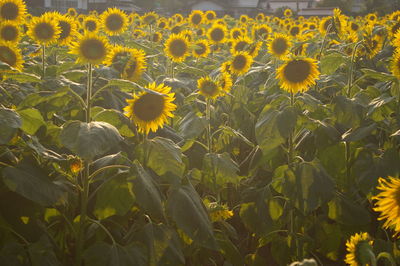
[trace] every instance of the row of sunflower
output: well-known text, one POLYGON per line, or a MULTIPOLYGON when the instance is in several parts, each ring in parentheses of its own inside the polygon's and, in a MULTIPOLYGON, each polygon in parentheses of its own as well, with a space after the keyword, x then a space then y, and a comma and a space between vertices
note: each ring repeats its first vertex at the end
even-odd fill
POLYGON ((0 256, 6 265, 219 265, 270 265, 305 264, 395 265, 400 261, 398 250, 399 214, 400 130, 400 11, 380 17, 373 13, 360 17, 348 17, 337 9, 329 17, 295 17, 289 8, 282 18, 259 14, 253 18, 243 14, 237 19, 228 16, 220 17, 213 11, 192 11, 189 15, 176 14, 168 18, 152 12, 141 15, 111 8, 100 14, 94 10, 84 15, 71 8, 66 14, 47 12, 39 16, 28 14, 23 0, 0 0, 0 129, 1 223, 0 256))

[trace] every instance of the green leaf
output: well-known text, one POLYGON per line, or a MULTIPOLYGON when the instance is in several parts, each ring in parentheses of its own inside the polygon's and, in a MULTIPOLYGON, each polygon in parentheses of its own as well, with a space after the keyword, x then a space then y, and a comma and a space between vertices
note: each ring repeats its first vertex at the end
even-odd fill
POLYGON ((366 208, 358 203, 357 203, 347 196, 338 194, 333 200, 328 203, 329 209, 328 215, 330 219, 334 220, 339 223, 350 226, 354 226, 369 225, 371 221, 370 215, 366 208))
POLYGON ((296 125, 297 121, 297 113, 295 108, 293 107, 287 107, 281 111, 277 116, 277 125, 280 135, 284 138, 288 138, 289 136, 293 131, 296 125))
POLYGON ((93 120, 106 122, 112 125, 117 128, 121 135, 126 137, 130 137, 134 136, 133 129, 133 125, 131 121, 124 115, 122 113, 112 109, 110 110, 105 110, 100 112, 93 117, 93 120))
POLYGON ((194 112, 189 112, 180 122, 179 127, 179 131, 181 136, 185 139, 195 139, 202 134, 205 129, 207 124, 206 121, 205 117, 200 117, 194 112))
POLYGON ((5 167, 2 172, 4 182, 9 189, 28 199, 29 199, 43 206, 52 206, 66 203, 67 197, 67 191, 59 184, 50 180, 47 173, 45 173, 40 169, 31 164, 25 163, 15 167, 5 167))
POLYGON ((380 72, 370 69, 361 69, 361 70, 364 74, 364 78, 373 78, 382 81, 396 81, 397 79, 396 77, 390 74, 382 72, 380 72))
POLYGON ((340 66, 346 62, 346 58, 342 55, 338 53, 332 53, 328 55, 322 57, 320 62, 321 72, 323 74, 327 75, 331 75, 336 72, 336 71, 340 66))
POLYGON ((16 72, 12 73, 7 73, 7 78, 10 79, 11 79, 20 83, 37 83, 41 82, 41 78, 40 77, 30 73, 22 72, 16 72))
POLYGON ((145 165, 150 168, 160 176, 165 174, 168 172, 180 177, 184 174, 185 166, 182 160, 183 155, 180 149, 172 140, 160 137, 155 137, 155 138, 148 140, 139 146, 139 151, 144 158, 145 165))
POLYGON ((22 119, 22 125, 21 129, 27 133, 27 134, 34 135, 41 126, 45 125, 45 122, 39 110, 32 108, 28 108, 30 109, 18 110, 18 112, 22 119))
POLYGON ((150 214, 150 216, 159 220, 163 220, 165 216, 164 214, 162 200, 162 196, 154 180, 140 164, 139 162, 135 161, 133 166, 131 170, 132 177, 128 178, 128 181, 133 183, 133 189, 138 205, 144 209, 144 211, 150 214))
POLYGON ((135 198, 132 189, 132 183, 127 181, 125 175, 120 175, 110 180, 105 182, 97 192, 96 197, 96 201, 94 213, 98 219, 105 219, 111 216, 116 215, 125 215, 132 207, 135 201, 135 198))
POLYGON ((228 183, 232 183, 237 184, 242 178, 236 174, 239 170, 238 166, 230 157, 228 153, 219 154, 211 153, 207 153, 203 159, 203 174, 206 178, 211 184, 216 184, 222 186, 228 183))
POLYGON ((351 129, 346 132, 342 135, 342 140, 347 142, 363 140, 362 139, 370 135, 373 131, 377 129, 377 125, 376 123, 372 123, 371 125, 360 127, 354 130, 351 129))
POLYGON ((60 134, 60 139, 62 144, 82 158, 91 160, 97 156, 101 155, 118 145, 122 138, 117 129, 113 126, 105 122, 94 122, 86 123, 78 121, 69 121, 64 125, 60 134))
POLYGON ((0 129, 1 127, 0 134, 0 145, 6 144, 13 138, 17 131, 22 125, 22 121, 20 115, 15 111, 11 109, 4 108, 0 108, 0 129))
POLYGON ((167 203, 167 211, 169 215, 180 229, 193 240, 197 244, 206 248, 217 250, 217 244, 213 232, 213 228, 207 212, 202 200, 190 183, 190 184, 174 186, 170 191, 167 203))
POLYGON ((30 257, 32 266, 55 266, 62 265, 58 260, 53 250, 53 247, 50 241, 47 237, 43 236, 39 241, 30 245, 29 244, 28 250, 30 257))

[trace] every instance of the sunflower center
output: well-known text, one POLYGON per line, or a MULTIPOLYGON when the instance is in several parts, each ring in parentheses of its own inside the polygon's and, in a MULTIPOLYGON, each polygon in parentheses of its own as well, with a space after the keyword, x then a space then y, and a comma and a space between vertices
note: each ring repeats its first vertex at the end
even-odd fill
POLYGON ((156 33, 154 33, 152 39, 153 42, 158 42, 160 39, 160 35, 156 33))
POLYGON ((61 33, 59 39, 62 40, 70 36, 71 30, 71 26, 68 22, 64 21, 61 21, 60 20, 59 25, 61 29, 61 33))
POLYGON ((162 21, 162 22, 159 23, 158 27, 161 28, 165 28, 166 24, 166 23, 162 21))
POLYGON ((287 41, 283 38, 278 38, 274 40, 272 44, 272 48, 273 52, 279 55, 285 53, 288 47, 287 41))
POLYGON ((55 31, 54 33, 54 28, 49 23, 45 22, 40 22, 42 23, 37 24, 34 30, 36 36, 41 40, 48 40, 52 38, 53 38, 55 31))
POLYGON ((201 90, 204 94, 212 96, 217 92, 217 86, 214 82, 207 80, 202 84, 201 90))
POLYGON ((171 32, 175 34, 179 34, 181 31, 181 27, 177 25, 178 26, 174 26, 171 30, 171 32))
POLYGON ((295 83, 299 83, 304 82, 308 78, 310 74, 311 68, 309 63, 303 60, 293 60, 288 63, 284 69, 284 75, 286 79, 290 82, 295 83))
POLYGON ((91 20, 90 20, 88 21, 87 21, 85 25, 87 30, 91 32, 96 30, 97 26, 96 22, 91 20))
POLYGON ((125 72, 128 78, 132 78, 133 77, 138 65, 136 60, 134 58, 132 61, 131 59, 126 67, 125 72))
POLYGON ((234 69, 238 69, 238 70, 242 69, 246 66, 247 60, 245 56, 243 55, 237 55, 234 59, 232 63, 232 65, 234 69))
POLYGON ((196 25, 200 24, 201 20, 202 20, 202 16, 199 14, 194 14, 192 17, 192 23, 196 25))
POLYGON ((104 57, 106 53, 106 50, 104 45, 103 42, 97 39, 87 39, 82 42, 80 46, 80 50, 82 55, 87 59, 92 60, 96 60, 100 59, 104 57))
POLYGON ((200 55, 204 54, 206 50, 206 46, 202 43, 198 43, 196 48, 195 50, 196 54, 200 55))
POLYGON ((400 28, 400 22, 396 23, 392 28, 392 33, 395 34, 400 28))
POLYGON ((206 16, 208 20, 210 20, 214 19, 214 15, 212 13, 208 13, 206 16))
POLYGON ((309 26, 309 29, 313 30, 316 29, 316 25, 312 24, 309 26))
POLYGON ((232 35, 234 39, 236 39, 241 35, 240 31, 234 31, 232 35))
POLYGON ((292 27, 290 30, 290 34, 293 36, 297 36, 299 33, 300 32, 299 27, 292 27))
POLYGON ((170 51, 173 56, 177 57, 181 57, 186 53, 187 47, 187 46, 184 40, 178 39, 174 40, 170 43, 170 51))
POLYGON ((164 96, 150 93, 145 93, 147 94, 142 95, 135 103, 133 107, 133 111, 136 117, 141 120, 144 121, 152 121, 157 118, 163 113, 164 107, 164 96))
POLYGON ((11 41, 15 40, 18 36, 18 30, 15 26, 9 25, 3 28, 0 34, 1 34, 2 39, 4 39, 6 41, 11 41))
POLYGON ((117 52, 112 59, 112 65, 117 71, 122 72, 125 66, 129 56, 129 53, 127 52, 117 52))
POLYGON ((357 31, 359 27, 358 24, 354 23, 351 24, 351 28, 353 31, 357 31))
POLYGON ((246 41, 239 41, 235 46, 235 50, 238 51, 243 51, 248 44, 246 41))
POLYGON ((360 265, 368 265, 368 264, 370 261, 370 257, 368 251, 371 247, 369 243, 367 241, 363 240, 356 244, 355 255, 355 259, 359 266, 360 265))
POLYGON ((1 7, 1 11, 0 13, 2 18, 3 18, 6 20, 14 20, 18 17, 19 13, 19 9, 17 5, 14 3, 8 2, 10 3, 6 3, 1 7))
POLYGON ((14 51, 11 49, 5 46, 0 46, 0 61, 4 62, 11 66, 15 66, 15 65, 17 61, 17 57, 14 51))
POLYGON ((210 36, 211 34, 211 39, 217 42, 219 42, 223 40, 224 36, 224 32, 223 30, 219 28, 216 28, 212 30, 210 36))
POLYGON ((106 22, 105 22, 107 29, 109 29, 111 31, 116 31, 120 30, 123 26, 123 22, 124 22, 122 17, 118 14, 111 14, 106 18, 106 22))
POLYGON ((264 28, 261 28, 257 30, 257 35, 261 37, 264 37, 268 35, 268 31, 264 28))

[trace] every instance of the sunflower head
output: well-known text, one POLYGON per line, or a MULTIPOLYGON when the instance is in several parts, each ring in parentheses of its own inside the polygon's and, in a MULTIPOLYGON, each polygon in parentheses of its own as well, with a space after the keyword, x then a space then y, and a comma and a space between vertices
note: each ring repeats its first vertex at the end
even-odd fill
POLYGON ((247 73, 250 68, 253 61, 253 58, 248 54, 250 53, 245 52, 241 51, 243 52, 238 52, 234 53, 232 60, 230 62, 230 70, 233 74, 240 75, 247 73))
POLYGON ((295 37, 296 37, 301 34, 301 30, 299 26, 297 25, 292 25, 289 30, 289 32, 290 36, 295 37))
POLYGON ((266 16, 262 13, 258 13, 256 17, 256 19, 259 23, 260 22, 264 21, 265 17, 266 16))
POLYGON ((20 39, 21 35, 18 25, 14 23, 7 21, 5 22, 3 22, 0 26, 0 40, 7 42, 9 42, 18 43, 19 39, 20 39))
POLYGON ((370 265, 371 260, 370 253, 374 254, 373 253, 372 248, 373 242, 369 234, 365 232, 366 233, 357 233, 350 238, 346 243, 347 254, 344 262, 352 266, 365 265, 370 265))
POLYGON ((225 72, 226 73, 222 72, 218 80, 218 85, 224 92, 229 93, 232 88, 233 83, 231 75, 225 72))
POLYGON ((272 31, 272 29, 268 26, 264 24, 260 25, 258 25, 254 26, 252 30, 253 34, 253 38, 256 40, 267 40, 269 36, 269 35, 272 31))
POLYGON ((291 93, 303 92, 308 90, 311 85, 315 85, 317 79, 320 73, 317 66, 316 60, 309 58, 292 58, 294 59, 289 59, 281 66, 277 70, 277 77, 279 81, 281 88, 291 93))
POLYGON ((227 34, 227 29, 225 26, 218 24, 213 24, 213 25, 208 31, 208 37, 211 42, 216 44, 221 43, 222 43, 225 41, 227 34))
POLYGON ((231 53, 234 54, 235 52, 246 51, 249 47, 252 42, 253 42, 249 37, 245 36, 242 36, 238 38, 233 40, 231 49, 231 53))
POLYGON ((75 8, 69 8, 67 11, 67 15, 71 16, 72 17, 76 17, 78 13, 77 12, 75 8))
POLYGON ((99 28, 99 23, 98 19, 94 16, 89 16, 87 17, 86 17, 83 23, 83 27, 85 31, 90 32, 97 32, 99 28))
POLYGON ((291 17, 293 14, 292 10, 288 8, 289 9, 285 9, 284 12, 284 16, 287 17, 291 17))
POLYGON ((216 81, 212 80, 211 78, 207 76, 208 77, 204 77, 200 78, 197 82, 197 85, 199 90, 199 94, 204 96, 205 98, 214 99, 218 97, 218 96, 222 96, 224 93, 224 92, 216 81))
POLYGON ((67 45, 77 36, 78 32, 77 33, 78 26, 75 20, 70 17, 64 15, 60 15, 58 18, 58 25, 61 31, 58 39, 58 43, 61 45, 67 45))
POLYGON ((128 18, 126 14, 122 11, 120 9, 114 8, 108 8, 101 16, 101 24, 104 31, 110 36, 117 35, 125 31, 128 25, 128 18))
POLYGON ((160 18, 157 23, 157 27, 161 29, 163 29, 167 28, 167 20, 164 18, 160 18))
POLYGON ((95 65, 102 64, 107 57, 109 49, 108 41, 105 37, 98 35, 94 33, 89 32, 84 35, 80 37, 77 41, 73 43, 70 53, 78 56, 77 62, 83 63, 87 63, 95 65))
POLYGON ((215 12, 216 11, 208 10, 210 11, 206 11, 204 15, 204 16, 206 19, 208 23, 212 23, 213 21, 217 16, 215 12))
POLYGON ((400 81, 400 52, 395 52, 393 56, 393 58, 390 65, 390 69, 394 76, 396 76, 400 81))
POLYGON ((25 20, 26 12, 26 6, 23 0, 4 0, 0 1, 0 21, 8 21, 16 23, 21 23, 25 20))
POLYGON ((197 27, 198 26, 202 23, 204 19, 204 15, 202 11, 198 10, 193 10, 195 11, 192 11, 188 18, 189 19, 189 23, 193 26, 197 27))
POLYGON ((42 45, 50 44, 56 42, 59 37, 61 30, 56 20, 52 17, 50 13, 46 13, 39 17, 32 18, 32 19, 29 25, 29 29, 27 33, 33 40, 42 45))
POLYGON ((134 94, 132 99, 127 100, 127 105, 124 109, 125 115, 133 121, 138 126, 138 131, 147 135, 150 131, 155 132, 167 122, 169 117, 175 117, 172 113, 176 108, 176 105, 173 103, 174 99, 174 93, 171 93, 171 88, 162 84, 157 86, 156 83, 151 83, 146 88, 152 92, 143 92, 138 94, 134 94))
POLYGON ((292 44, 288 36, 281 34, 275 34, 275 36, 269 40, 268 47, 268 51, 275 57, 281 59, 285 58, 289 52, 290 48, 291 48, 292 44))
POLYGON ((107 57, 107 58, 104 63, 106 65, 111 66, 120 73, 122 73, 128 62, 131 56, 132 49, 118 45, 112 48, 107 57))
POLYGON ((147 64, 145 54, 146 53, 142 50, 134 49, 130 49, 131 53, 130 58, 124 68, 122 76, 124 78, 132 81, 136 81, 140 79, 143 73, 146 69, 147 64))
POLYGON ((162 34, 160 32, 157 32, 153 33, 150 37, 150 41, 157 43, 161 41, 162 37, 162 34))
POLYGON ((12 67, 20 71, 21 71, 23 67, 23 63, 21 51, 20 51, 15 43, 0 41, 0 61, 7 64, 12 67))
POLYGON ((166 41, 164 50, 166 54, 172 61, 177 62, 181 62, 185 60, 185 59, 189 54, 189 46, 190 44, 188 40, 184 35, 180 34, 171 34, 167 41, 166 41))
POLYGON ((201 40, 199 40, 194 43, 193 54, 193 56, 198 58, 201 57, 206 57, 209 55, 210 51, 210 45, 208 41, 203 39, 201 40))
POLYGON ((142 24, 149 25, 154 24, 157 20, 158 19, 158 15, 154 12, 149 12, 145 14, 144 14, 141 19, 141 21, 144 23, 142 24))

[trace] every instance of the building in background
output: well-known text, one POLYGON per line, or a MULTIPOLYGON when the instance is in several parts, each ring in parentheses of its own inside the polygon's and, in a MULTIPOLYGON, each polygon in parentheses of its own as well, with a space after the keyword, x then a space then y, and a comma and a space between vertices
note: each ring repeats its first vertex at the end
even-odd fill
POLYGON ((57 10, 61 12, 66 12, 70 8, 74 8, 82 12, 86 12, 88 10, 97 10, 101 12, 109 7, 116 7, 123 10, 128 11, 126 12, 138 11, 141 9, 135 5, 133 0, 118 1, 112 0, 29 0, 31 1, 26 1, 28 8, 38 10, 42 9, 44 10, 46 9, 57 10))

